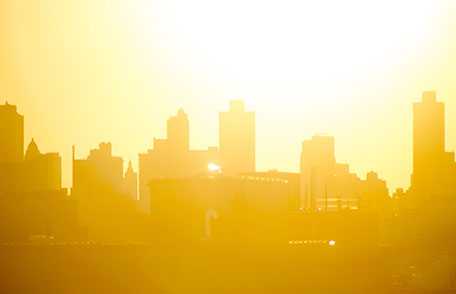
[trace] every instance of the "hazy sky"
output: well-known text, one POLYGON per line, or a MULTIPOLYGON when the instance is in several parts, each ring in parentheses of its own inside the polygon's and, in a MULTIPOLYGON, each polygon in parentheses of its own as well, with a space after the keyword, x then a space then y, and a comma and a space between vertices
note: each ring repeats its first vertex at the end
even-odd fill
POLYGON ((411 169, 411 103, 419 99, 423 90, 435 89, 447 108, 447 150, 456 150, 456 2, 451 0, 377 1, 347 0, 321 1, 197 0, 0 0, 0 96, 15 104, 26 118, 26 144, 33 136, 43 152, 59 151, 64 159, 64 186, 70 186, 70 157, 72 144, 77 144, 77 155, 82 158, 101 141, 112 141, 115 154, 137 162, 137 153, 148 149, 154 137, 164 137, 166 119, 182 106, 191 118, 191 146, 198 149, 218 144, 218 112, 227 108, 229 99, 240 98, 245 100, 248 108, 257 112, 257 167, 261 170, 274 168, 298 172, 301 141, 318 132, 336 136, 337 161, 350 164, 353 171, 364 177, 365 171, 374 170, 388 181, 390 188, 408 186, 411 169))

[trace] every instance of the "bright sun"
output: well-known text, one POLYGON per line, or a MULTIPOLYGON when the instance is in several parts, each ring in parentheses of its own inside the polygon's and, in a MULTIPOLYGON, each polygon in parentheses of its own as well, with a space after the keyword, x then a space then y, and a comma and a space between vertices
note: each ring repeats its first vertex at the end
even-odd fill
POLYGON ((92 121, 105 122, 104 133, 94 129, 80 137, 81 155, 86 153, 100 140, 111 140, 123 156, 135 160, 138 152, 149 149, 152 137, 163 137, 164 121, 181 106, 190 115, 192 147, 198 149, 217 145, 217 113, 226 109, 228 99, 245 99, 248 110, 256 111, 258 169, 298 170, 300 142, 316 133, 326 133, 336 136, 338 159, 351 164, 352 170, 361 174, 373 168, 395 185, 407 183, 411 159, 407 125, 410 120, 410 104, 425 89, 436 89, 443 98, 454 97, 454 45, 456 3, 452 0, 161 0, 86 0, 70 1, 39 0, 33 1, 0 1, 5 25, 0 34, 1 41, 6 45, 0 55, 5 61, 0 67, 12 83, 6 82, 2 89, 11 88, 5 96, 29 97, 12 101, 21 106, 31 121, 42 121, 37 104, 45 111, 50 103, 72 117, 73 131, 60 138, 63 126, 55 126, 49 116, 47 124, 33 126, 31 136, 54 138, 46 143, 58 150, 69 150, 82 129, 91 129, 92 121), (97 110, 83 128, 79 122, 88 105, 97 110), (47 134, 52 125, 55 136, 47 134), (379 156, 378 148, 384 148, 383 156, 379 156), (33 2, 37 9, 29 8, 33 2))
MULTIPOLYGON (((425 44, 431 34, 435 33, 433 24, 438 18, 438 6, 435 1, 399 1, 395 0, 373 1, 348 0, 298 1, 284 0, 280 1, 240 0, 223 1, 201 0, 173 0, 159 1, 133 0, 131 6, 132 11, 129 32, 133 38, 132 43, 139 48, 154 48, 166 53, 168 70, 175 74, 186 73, 203 82, 224 88, 227 96, 261 96, 266 99, 264 93, 287 90, 291 93, 302 93, 303 83, 306 83, 306 93, 315 96, 330 84, 335 93, 344 87, 348 87, 370 75, 382 75, 420 53, 416 49, 425 50, 431 44, 425 44)), ((324 97, 334 96, 330 90, 324 97)))

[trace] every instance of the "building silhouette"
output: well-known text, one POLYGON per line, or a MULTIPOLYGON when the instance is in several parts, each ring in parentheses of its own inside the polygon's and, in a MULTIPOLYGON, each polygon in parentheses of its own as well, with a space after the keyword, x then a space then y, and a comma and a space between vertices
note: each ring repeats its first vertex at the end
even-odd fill
POLYGON ((111 143, 100 143, 98 149, 91 150, 89 156, 85 159, 76 159, 74 155, 75 151, 73 149, 73 194, 77 197, 100 197, 107 193, 123 193, 123 161, 121 157, 113 156, 111 143))
POLYGON ((182 108, 178 110, 177 115, 169 118, 167 122, 167 138, 166 143, 169 149, 178 152, 185 152, 190 149, 189 145, 190 139, 189 121, 187 115, 182 108))
MULTIPOLYGON (((445 150, 445 109, 443 103, 437 101, 435 92, 424 92, 421 101, 413 105, 413 169, 410 188, 397 190, 390 199, 387 183, 374 172, 369 172, 364 179, 350 171, 349 165, 337 162, 335 154, 335 139, 330 136, 317 135, 303 142, 299 173, 273 171, 255 172, 255 116, 253 112, 245 112, 243 102, 232 101, 228 112, 220 113, 220 149, 190 150, 190 120, 182 108, 167 120, 166 139, 154 139, 153 148, 139 155, 139 172, 135 172, 130 160, 125 171, 123 158, 113 155, 111 143, 102 143, 85 158, 77 159, 73 148, 73 185, 71 194, 61 186, 61 159, 59 153, 42 153, 34 138, 23 151, 24 119, 11 104, 0 106, 0 224, 0 247, 19 249, 14 258, 26 257, 46 265, 47 272, 54 273, 53 262, 36 258, 36 253, 44 249, 48 257, 55 257, 54 250, 64 250, 63 265, 82 256, 90 255, 89 259, 107 258, 108 262, 100 263, 104 277, 107 265, 135 269, 149 272, 151 268, 144 260, 168 266, 164 270, 173 273, 176 265, 187 264, 190 276, 205 257, 208 262, 204 274, 213 273, 214 265, 225 264, 214 268, 225 275, 239 272, 239 262, 228 260, 239 256, 239 248, 255 256, 251 260, 253 281, 258 277, 258 261, 270 260, 271 269, 266 278, 277 274, 273 266, 288 267, 287 277, 297 285, 302 285, 302 271, 297 271, 298 266, 306 269, 307 277, 317 271, 324 285, 329 281, 349 281, 338 288, 349 291, 363 273, 370 278, 373 263, 384 262, 386 280, 400 279, 401 287, 410 280, 403 276, 423 277, 426 269, 440 266, 443 259, 445 270, 436 272, 445 280, 455 284, 456 206, 456 165, 453 153, 445 150), (137 204, 147 205, 148 215, 139 211, 137 204), (328 279, 328 269, 337 274, 328 279), (40 247, 43 240, 53 246, 40 247), (10 246, 11 242, 21 242, 21 246, 10 246), (350 279, 340 273, 351 272, 350 279), (80 240, 94 241, 81 245, 80 240), (180 258, 188 254, 184 263, 180 258), (231 250, 232 256, 224 255, 231 250)), ((136 276, 131 274, 129 281, 137 281, 136 276)), ((365 287, 363 292, 377 287, 365 287)), ((158 274, 163 269, 156 266, 158 274)))
POLYGON ((0 106, 0 162, 17 162, 22 160, 24 155, 24 117, 19 114, 18 115, 16 106, 6 103, 0 106))
POLYGON ((445 107, 443 103, 437 101, 435 92, 428 91, 423 93, 421 102, 413 104, 413 168, 410 187, 406 190, 398 190, 394 195, 395 209, 397 216, 395 226, 396 241, 403 243, 407 246, 432 246, 439 248, 455 242, 452 235, 456 226, 456 221, 453 216, 456 211, 456 200, 454 196, 456 192, 456 165, 453 152, 447 152, 445 148, 445 107))
POLYGON ((88 238, 93 241, 104 242, 137 242, 150 236, 144 231, 147 227, 144 218, 140 215, 135 195, 137 178, 130 163, 124 177, 123 159, 112 154, 112 143, 100 143, 98 148, 91 150, 86 159, 76 159, 74 155, 75 151, 73 148, 73 183, 72 196, 78 203, 78 215, 82 224, 87 228, 88 238))
POLYGON ((243 173, 255 172, 256 166, 256 142, 255 119, 255 113, 245 111, 245 107, 243 101, 239 100, 234 100, 230 102, 230 109, 226 112, 219 113, 219 136, 220 162, 223 173, 227 175, 237 175, 243 173))
POLYGON ((71 200, 66 189, 62 189, 61 182, 61 159, 59 153, 41 153, 35 141, 32 138, 24 156, 23 152, 24 140, 24 117, 18 114, 15 106, 7 104, 0 106, 0 136, 1 140, 0 147, 0 216, 0 241, 17 241, 24 242, 32 240, 36 236, 56 240, 65 240, 78 239, 83 236, 83 230, 80 226, 78 220, 75 201, 71 200))
POLYGON ((132 163, 133 162, 129 161, 128 167, 125 173, 124 180, 124 193, 134 200, 138 200, 138 177, 137 173, 133 170, 132 163))
POLYGON ((300 191, 300 209, 304 211, 313 212, 320 212, 339 211, 345 209, 367 209, 384 211, 385 204, 389 199, 389 194, 385 181, 381 180, 375 172, 369 172, 364 180, 360 178, 354 173, 351 172, 348 164, 337 163, 335 157, 335 143, 334 138, 330 136, 316 135, 309 140, 305 140, 302 145, 301 162, 300 191))
POLYGON ((330 178, 334 175, 336 166, 335 153, 335 147, 334 138, 329 136, 315 136, 309 140, 305 140, 302 145, 301 162, 301 206, 303 209, 318 210, 324 209, 326 204, 328 188, 330 178))
POLYGON ((444 104, 436 100, 436 93, 432 91, 423 92, 422 101, 414 104, 413 109, 413 173, 411 179, 411 189, 419 193, 430 194, 428 193, 437 194, 448 193, 448 189, 456 180, 456 166, 453 152, 446 152, 445 147, 445 108, 444 104))
POLYGON ((57 153, 50 153, 42 154, 39 149, 34 139, 32 139, 26 150, 24 165, 24 175, 27 179, 27 184, 23 186, 27 190, 58 190, 62 189, 61 180, 62 177, 61 172, 61 156, 57 153))
POLYGON ((287 219, 290 208, 290 199, 293 195, 292 187, 286 178, 274 177, 267 173, 259 174, 251 174, 239 176, 226 176, 222 174, 208 174, 194 177, 180 178, 155 179, 150 181, 151 201, 151 216, 157 225, 157 231, 161 233, 161 237, 168 240, 193 241, 209 238, 215 240, 225 242, 236 242, 259 243, 263 246, 268 242, 287 242, 287 219))
POLYGON ((377 214, 381 213, 387 209, 391 209, 391 197, 390 197, 386 181, 380 179, 377 173, 371 171, 367 173, 366 178, 363 182, 363 198, 361 199, 360 206, 361 209, 366 209, 370 211, 370 213, 377 214))
POLYGON ((211 147, 206 150, 189 150, 189 123, 187 115, 181 108, 175 116, 171 117, 167 123, 167 138, 163 139, 154 139, 153 149, 148 150, 146 153, 139 154, 139 187, 141 207, 144 211, 148 212, 150 208, 150 202, 149 183, 152 179, 169 178, 180 178, 189 177, 205 173, 210 163, 219 163, 219 153, 217 148, 211 147))

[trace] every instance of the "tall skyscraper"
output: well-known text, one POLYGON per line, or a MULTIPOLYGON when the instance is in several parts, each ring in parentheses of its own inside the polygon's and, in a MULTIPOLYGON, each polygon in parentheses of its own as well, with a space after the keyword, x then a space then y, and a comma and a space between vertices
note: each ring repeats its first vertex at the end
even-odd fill
POLYGON ((23 160, 24 148, 24 117, 17 113, 17 109, 16 106, 5 103, 4 105, 0 105, 0 162, 17 162, 23 160))
POLYGON ((336 165, 335 154, 335 145, 334 138, 329 136, 322 136, 314 136, 309 140, 305 140, 302 145, 301 164, 301 208, 313 210, 317 209, 321 209, 325 207, 325 200, 327 200, 328 186, 330 179, 334 174, 336 165))
POLYGON ((445 111, 444 104, 436 100, 436 93, 432 91, 423 92, 422 101, 414 104, 413 109, 413 165, 412 188, 422 190, 426 190, 432 186, 437 189, 440 184, 447 180, 447 175, 449 175, 454 165, 454 154, 445 151, 445 111))
POLYGON ((254 172, 256 168, 255 155, 256 142, 255 125, 255 112, 246 112, 245 110, 243 101, 238 100, 230 101, 230 108, 228 112, 221 112, 219 116, 219 143, 221 163, 222 172, 227 175, 234 175, 244 173, 254 172))

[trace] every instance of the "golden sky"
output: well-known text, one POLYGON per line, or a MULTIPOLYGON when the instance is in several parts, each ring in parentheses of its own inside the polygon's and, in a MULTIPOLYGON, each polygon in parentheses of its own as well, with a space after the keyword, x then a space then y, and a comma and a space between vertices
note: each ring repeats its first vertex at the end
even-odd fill
POLYGON ((0 0, 0 96, 17 105, 20 112, 26 116, 26 141, 34 137, 42 151, 58 151, 64 156, 64 185, 70 186, 70 157, 72 144, 77 144, 78 156, 83 157, 101 141, 111 141, 117 154, 137 162, 137 154, 150 147, 153 137, 164 136, 165 119, 182 106, 190 116, 192 148, 203 148, 217 144, 218 112, 227 108, 229 99, 244 98, 248 108, 257 112, 257 163, 260 170, 275 168, 292 171, 298 171, 301 141, 319 132, 336 136, 337 161, 348 163, 362 177, 368 170, 376 170, 392 187, 408 186, 411 169, 411 103, 419 99, 423 90, 434 89, 447 106, 447 149, 456 150, 456 3, 451 0, 404 0, 372 1, 350 0, 297 1, 138 0, 0 0))

